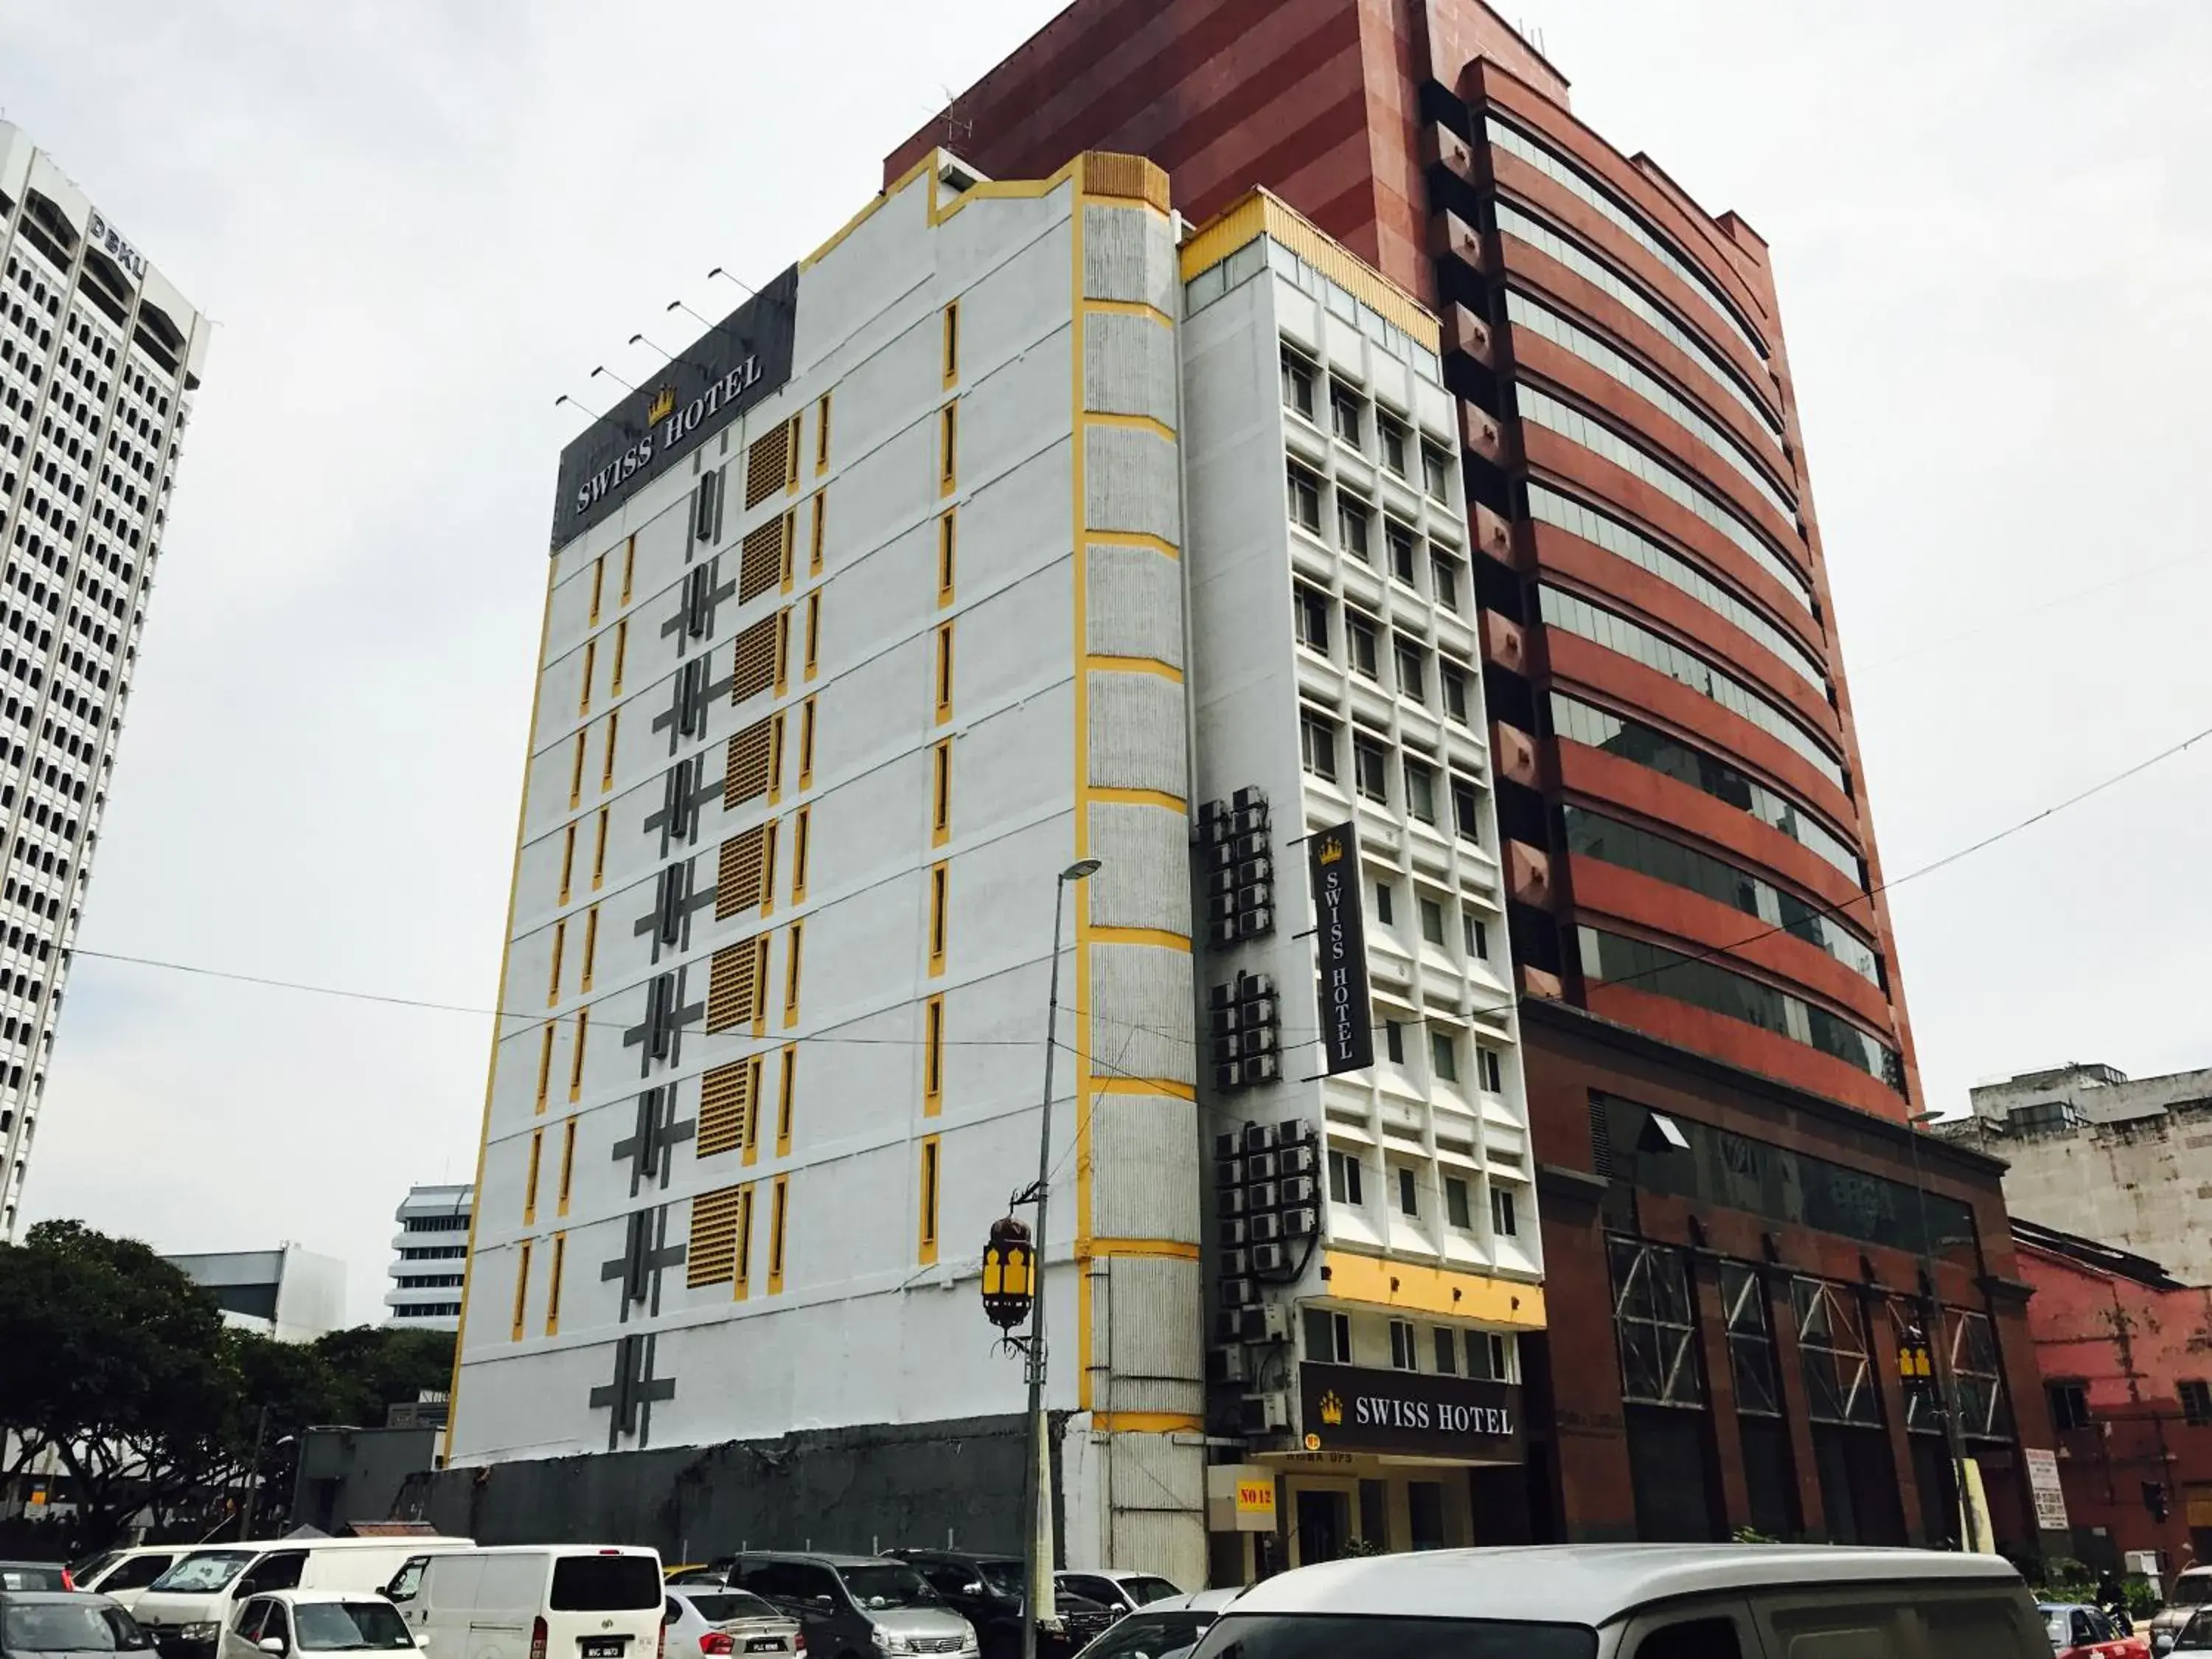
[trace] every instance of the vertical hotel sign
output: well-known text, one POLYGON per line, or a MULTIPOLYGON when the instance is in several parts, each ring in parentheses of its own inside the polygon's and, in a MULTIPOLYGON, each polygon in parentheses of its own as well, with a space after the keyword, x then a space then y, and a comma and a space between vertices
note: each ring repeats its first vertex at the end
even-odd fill
POLYGON ((1309 841, 1310 874, 1316 902, 1320 1028, 1327 1075, 1364 1068, 1373 1064, 1371 1011, 1365 953, 1359 858, 1354 824, 1350 822, 1313 833, 1309 841))

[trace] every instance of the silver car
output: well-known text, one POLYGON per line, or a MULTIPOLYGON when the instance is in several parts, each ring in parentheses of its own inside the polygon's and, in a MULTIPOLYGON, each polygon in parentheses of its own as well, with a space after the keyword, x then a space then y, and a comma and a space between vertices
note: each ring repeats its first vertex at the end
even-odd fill
POLYGON ((806 1646, 799 1620, 785 1615, 757 1596, 744 1591, 714 1587, 676 1586, 669 1589, 664 1623, 665 1659, 693 1659, 693 1656, 803 1655, 806 1646))

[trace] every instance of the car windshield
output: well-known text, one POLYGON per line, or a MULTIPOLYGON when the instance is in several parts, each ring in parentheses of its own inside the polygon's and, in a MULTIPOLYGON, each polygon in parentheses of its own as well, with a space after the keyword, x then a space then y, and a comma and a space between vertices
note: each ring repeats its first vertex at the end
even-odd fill
POLYGON ((871 1610, 939 1605, 939 1598, 911 1567, 895 1563, 842 1567, 839 1571, 848 1590, 858 1607, 871 1610))
POLYGON ((2191 1615, 2178 1633, 2174 1644, 2174 1650, 2212 1650, 2212 1608, 2191 1615))
POLYGON ((2174 1583, 2169 1600, 2170 1604, 2177 1606, 2200 1606, 2212 1599, 2212 1572, 2193 1571, 2181 1574, 2174 1583))
POLYGON ((300 1649, 307 1651, 407 1649, 414 1646, 403 1619, 394 1607, 382 1600, 336 1602, 302 1602, 293 1607, 300 1649))
POLYGON ((1212 1613, 1187 1611, 1135 1612, 1116 1623, 1085 1651, 1085 1659, 1165 1659, 1165 1656, 1188 1650, 1214 1621, 1212 1613))
POLYGON ((1121 1586, 1139 1607, 1183 1594, 1176 1585, 1164 1578, 1153 1576, 1134 1575, 1120 1578, 1121 1586))
POLYGON ((80 1586, 86 1585, 103 1571, 119 1559, 122 1551, 111 1550, 72 1564, 69 1569, 73 1582, 80 1586))
POLYGON ((994 1590, 1004 1595, 1019 1597, 1023 1588, 1022 1565, 1017 1560, 982 1560, 975 1564, 977 1575, 994 1590))
POLYGON ((149 1588, 155 1592, 206 1593, 224 1589, 257 1557, 259 1552, 238 1550, 212 1550, 193 1553, 176 1563, 149 1588))
POLYGON ((1597 1632, 1585 1626, 1500 1620, 1310 1614, 1293 1615, 1248 1614, 1225 1617, 1211 1627, 1192 1659, 1595 1659, 1597 1632))
POLYGON ((2062 1608, 2045 1608, 2045 1614, 2047 1637, 2056 1650, 2071 1645, 2070 1620, 2068 1610, 2062 1608))
POLYGON ((742 1592, 731 1591, 709 1594, 692 1594, 684 1597, 702 1619, 710 1623, 719 1624, 744 1620, 781 1617, 774 1607, 759 1597, 742 1592))
POLYGON ((0 1619, 0 1649, 11 1652, 111 1652, 119 1649, 118 1626, 105 1616, 106 1609, 99 1604, 88 1601, 10 1605, 0 1619))

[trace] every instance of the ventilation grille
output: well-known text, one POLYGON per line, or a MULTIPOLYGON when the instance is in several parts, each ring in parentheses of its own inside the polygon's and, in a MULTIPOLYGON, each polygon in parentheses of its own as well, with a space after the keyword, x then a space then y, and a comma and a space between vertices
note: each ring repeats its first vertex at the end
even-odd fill
POLYGON ((1592 1153, 1592 1172, 1601 1179, 1611 1180, 1614 1174, 1614 1164, 1607 1105, 1602 1097, 1594 1095, 1589 1099, 1589 1107, 1592 1153))
POLYGON ((712 1034, 757 1021, 762 1016, 761 986, 768 940, 763 937, 722 950, 713 958, 705 1030, 712 1034))
POLYGON ((728 741, 723 805, 726 811, 765 793, 770 786, 773 748, 770 720, 763 719, 736 733, 728 741))
POLYGON ((778 585, 786 562, 791 531, 791 519, 789 514, 761 526, 745 536, 741 544, 740 568, 737 597, 741 605, 778 585))
POLYGON ((754 441, 747 453, 745 503, 749 509, 784 486, 792 459, 792 429, 788 422, 779 425, 754 441))
POLYGON ((730 1281, 733 1279, 738 1219, 742 1204, 742 1187, 732 1187, 699 1195, 692 1202, 689 1249, 686 1260, 687 1285, 694 1287, 730 1281))
POLYGON ((736 637, 732 702, 739 704, 773 688, 777 678, 778 617, 768 616, 736 637))
POLYGON ((755 1106, 759 1062, 756 1060, 734 1063, 710 1072, 703 1076, 695 1144, 696 1156, 706 1157, 738 1149, 745 1141, 755 1106))
POLYGON ((725 919, 744 909, 757 907, 764 897, 767 878, 765 859, 768 825, 758 825, 723 843, 720 850, 715 911, 716 920, 725 919))

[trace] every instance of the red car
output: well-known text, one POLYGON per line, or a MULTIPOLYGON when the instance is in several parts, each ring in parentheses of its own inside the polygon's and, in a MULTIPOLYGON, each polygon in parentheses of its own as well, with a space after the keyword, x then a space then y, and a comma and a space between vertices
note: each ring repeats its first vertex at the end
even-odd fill
POLYGON ((2046 1632, 2054 1650, 2055 1659, 2151 1659, 2150 1642, 2146 1635, 2121 1636, 2108 1616, 2095 1607, 2084 1604, 2039 1603, 2038 1611, 2045 1621, 2046 1632))

